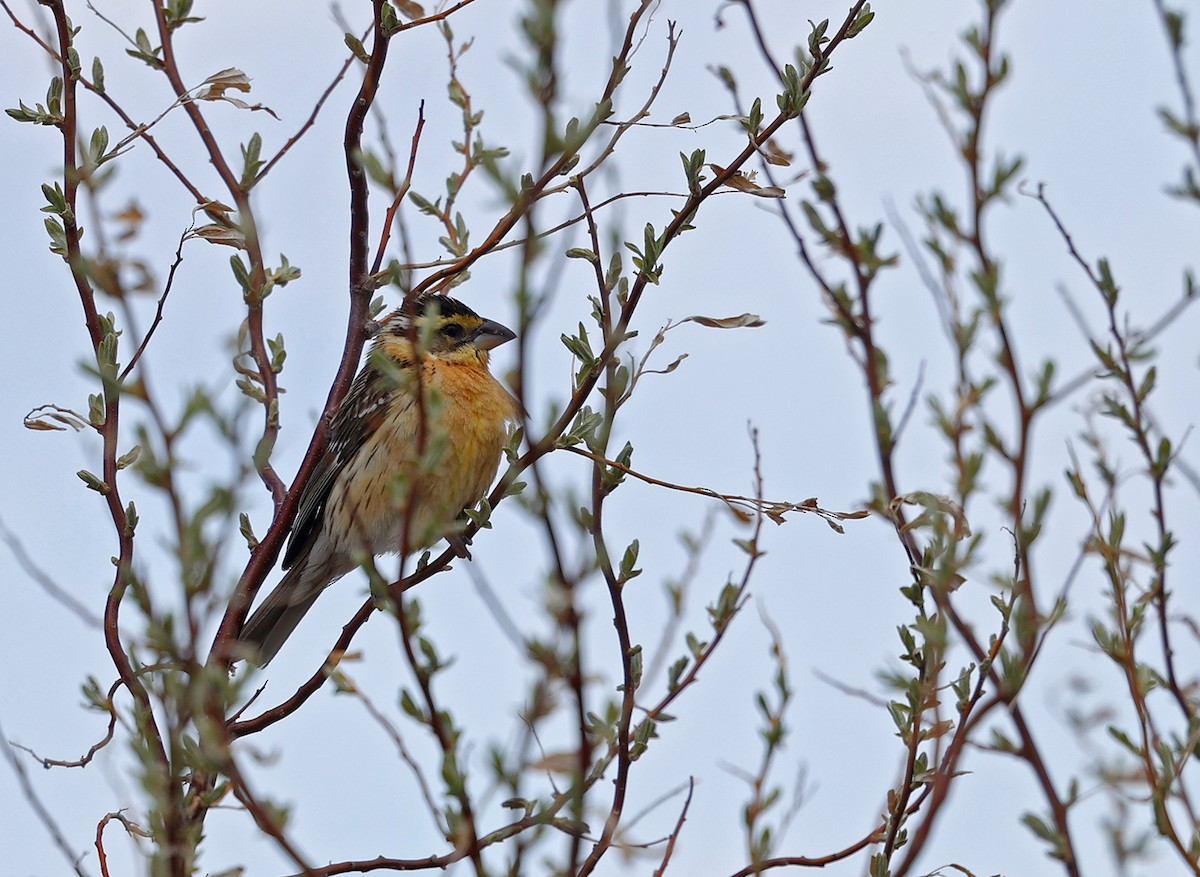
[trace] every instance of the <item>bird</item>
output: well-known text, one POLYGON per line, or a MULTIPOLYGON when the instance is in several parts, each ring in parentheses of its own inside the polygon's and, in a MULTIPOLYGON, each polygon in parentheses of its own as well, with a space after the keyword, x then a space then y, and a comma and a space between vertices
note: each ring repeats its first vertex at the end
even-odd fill
POLYGON ((262 668, 275 656, 324 589, 360 565, 360 558, 425 549, 446 537, 465 554, 457 523, 464 510, 481 500, 495 477, 508 436, 508 423, 517 417, 517 402, 488 369, 490 351, 516 337, 513 330, 480 316, 464 303, 445 295, 425 293, 380 320, 365 362, 329 423, 330 442, 302 493, 282 564, 286 574, 242 626, 236 652, 262 668))

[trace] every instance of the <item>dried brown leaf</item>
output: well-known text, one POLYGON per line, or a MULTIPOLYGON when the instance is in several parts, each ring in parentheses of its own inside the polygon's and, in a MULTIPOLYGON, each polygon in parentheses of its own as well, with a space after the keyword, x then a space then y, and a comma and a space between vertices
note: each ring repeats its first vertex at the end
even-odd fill
POLYGON ((205 81, 201 84, 209 86, 195 96, 201 100, 216 100, 224 98, 226 90, 233 89, 247 94, 251 89, 249 77, 238 68, 227 68, 203 80, 205 81))
POLYGON ((195 228, 189 233, 187 237, 196 237, 206 240, 211 243, 242 249, 246 248, 245 236, 240 230, 217 224, 209 224, 195 228))
POLYGON ((278 120, 279 116, 270 108, 263 104, 249 104, 237 98, 225 97, 223 100, 241 109, 252 111, 264 111, 273 117, 278 120))
POLYGON ((748 192, 758 197, 777 199, 781 199, 786 198, 786 190, 780 187, 774 186, 767 186, 763 187, 758 187, 748 192))
MULTIPOLYGON (((754 182, 757 173, 752 171, 748 173, 739 171, 726 180, 724 184, 736 190, 760 197, 773 198, 786 198, 786 191, 780 187, 772 186, 763 187, 754 182)), ((708 167, 718 175, 722 174, 725 169, 718 165, 709 162, 708 167)))
POLYGON ((683 352, 677 358, 662 369, 643 369, 640 374, 669 374, 677 369, 683 360, 687 358, 689 354, 683 352))
POLYGON ((753 520, 753 516, 747 512, 731 504, 727 504, 726 507, 737 520, 742 523, 749 523, 753 520))
POLYGON ((229 89, 245 93, 250 91, 250 78, 238 68, 227 68, 209 77, 201 85, 208 86, 195 94, 195 100, 224 101, 242 109, 253 111, 265 111, 275 118, 279 118, 275 112, 263 104, 251 104, 225 94, 229 89))
POLYGON ((92 426, 85 418, 72 410, 53 405, 43 405, 30 411, 23 419, 23 424, 26 428, 36 431, 65 431, 64 427, 69 427, 77 432, 92 426), (56 426, 49 421, 56 422, 65 426, 56 426))
POLYGON ((774 166, 789 167, 793 158, 793 154, 781 148, 772 137, 759 152, 769 164, 774 166))
POLYGON ((39 419, 28 419, 24 421, 24 426, 28 429, 39 431, 66 431, 66 427, 56 426, 39 419))
POLYGON ((413 0, 393 0, 393 4, 402 15, 411 20, 423 19, 426 15, 425 9, 421 5, 413 0))
POLYGON ((744 313, 737 316, 722 318, 716 318, 698 315, 691 315, 680 322, 694 322, 705 327, 725 329, 762 327, 766 322, 756 314, 744 313))

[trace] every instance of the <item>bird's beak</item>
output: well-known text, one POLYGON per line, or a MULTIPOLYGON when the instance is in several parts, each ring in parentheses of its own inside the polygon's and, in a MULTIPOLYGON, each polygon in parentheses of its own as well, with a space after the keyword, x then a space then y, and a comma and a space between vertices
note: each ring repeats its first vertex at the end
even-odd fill
POLYGON ((485 320, 478 328, 475 333, 474 346, 481 350, 490 350, 514 339, 516 335, 513 331, 498 323, 490 320, 485 320))

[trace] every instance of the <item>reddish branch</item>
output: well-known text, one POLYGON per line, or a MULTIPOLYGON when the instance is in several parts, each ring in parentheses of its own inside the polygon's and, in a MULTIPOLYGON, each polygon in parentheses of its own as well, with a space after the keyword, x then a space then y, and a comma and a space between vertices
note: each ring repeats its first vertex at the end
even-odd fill
POLYGON ((347 118, 344 140, 344 149, 350 192, 349 310, 343 354, 321 417, 292 485, 277 508, 270 528, 252 553, 216 636, 210 661, 228 662, 227 648, 233 640, 259 587, 273 567, 297 513, 299 499, 328 444, 327 421, 344 397, 357 370, 366 338, 370 300, 375 287, 369 275, 369 203, 368 180, 359 160, 364 122, 377 93, 387 55, 388 39, 379 21, 383 0, 374 0, 375 18, 373 27, 374 43, 360 86, 347 118))
MULTIPOLYGON (((120 400, 120 389, 116 382, 115 368, 104 364, 105 333, 95 302, 95 294, 88 279, 87 261, 80 248, 80 232, 76 222, 80 176, 76 148, 78 132, 77 81, 70 63, 73 35, 62 0, 46 0, 55 21, 63 98, 63 117, 59 126, 62 133, 64 174, 63 191, 68 210, 61 216, 66 246, 66 258, 80 298, 88 334, 104 384, 103 388, 105 421, 101 427, 103 492, 119 544, 114 580, 107 598, 104 616, 104 632, 106 647, 122 681, 135 699, 139 730, 157 767, 167 777, 171 777, 171 764, 149 695, 136 673, 121 641, 120 630, 120 605, 128 586, 134 552, 133 537, 117 485, 120 400)), ((167 782, 168 800, 163 805, 163 845, 168 851, 171 877, 186 877, 188 856, 184 848, 181 814, 181 789, 177 783, 167 782)))

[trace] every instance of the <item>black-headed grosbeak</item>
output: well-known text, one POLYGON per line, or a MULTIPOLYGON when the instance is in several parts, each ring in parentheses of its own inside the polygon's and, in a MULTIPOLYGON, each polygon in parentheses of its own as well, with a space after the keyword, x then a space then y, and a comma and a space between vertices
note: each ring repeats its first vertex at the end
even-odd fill
POLYGON ((359 565, 353 558, 426 548, 444 537, 453 537, 458 516, 484 495, 496 474, 507 435, 507 422, 515 417, 516 401, 488 370, 489 351, 516 336, 509 328, 481 317, 460 301, 440 295, 424 295, 382 320, 365 363, 330 423, 330 445, 304 490, 282 566, 288 572, 245 623, 238 641, 259 666, 270 661, 323 590, 359 565))

